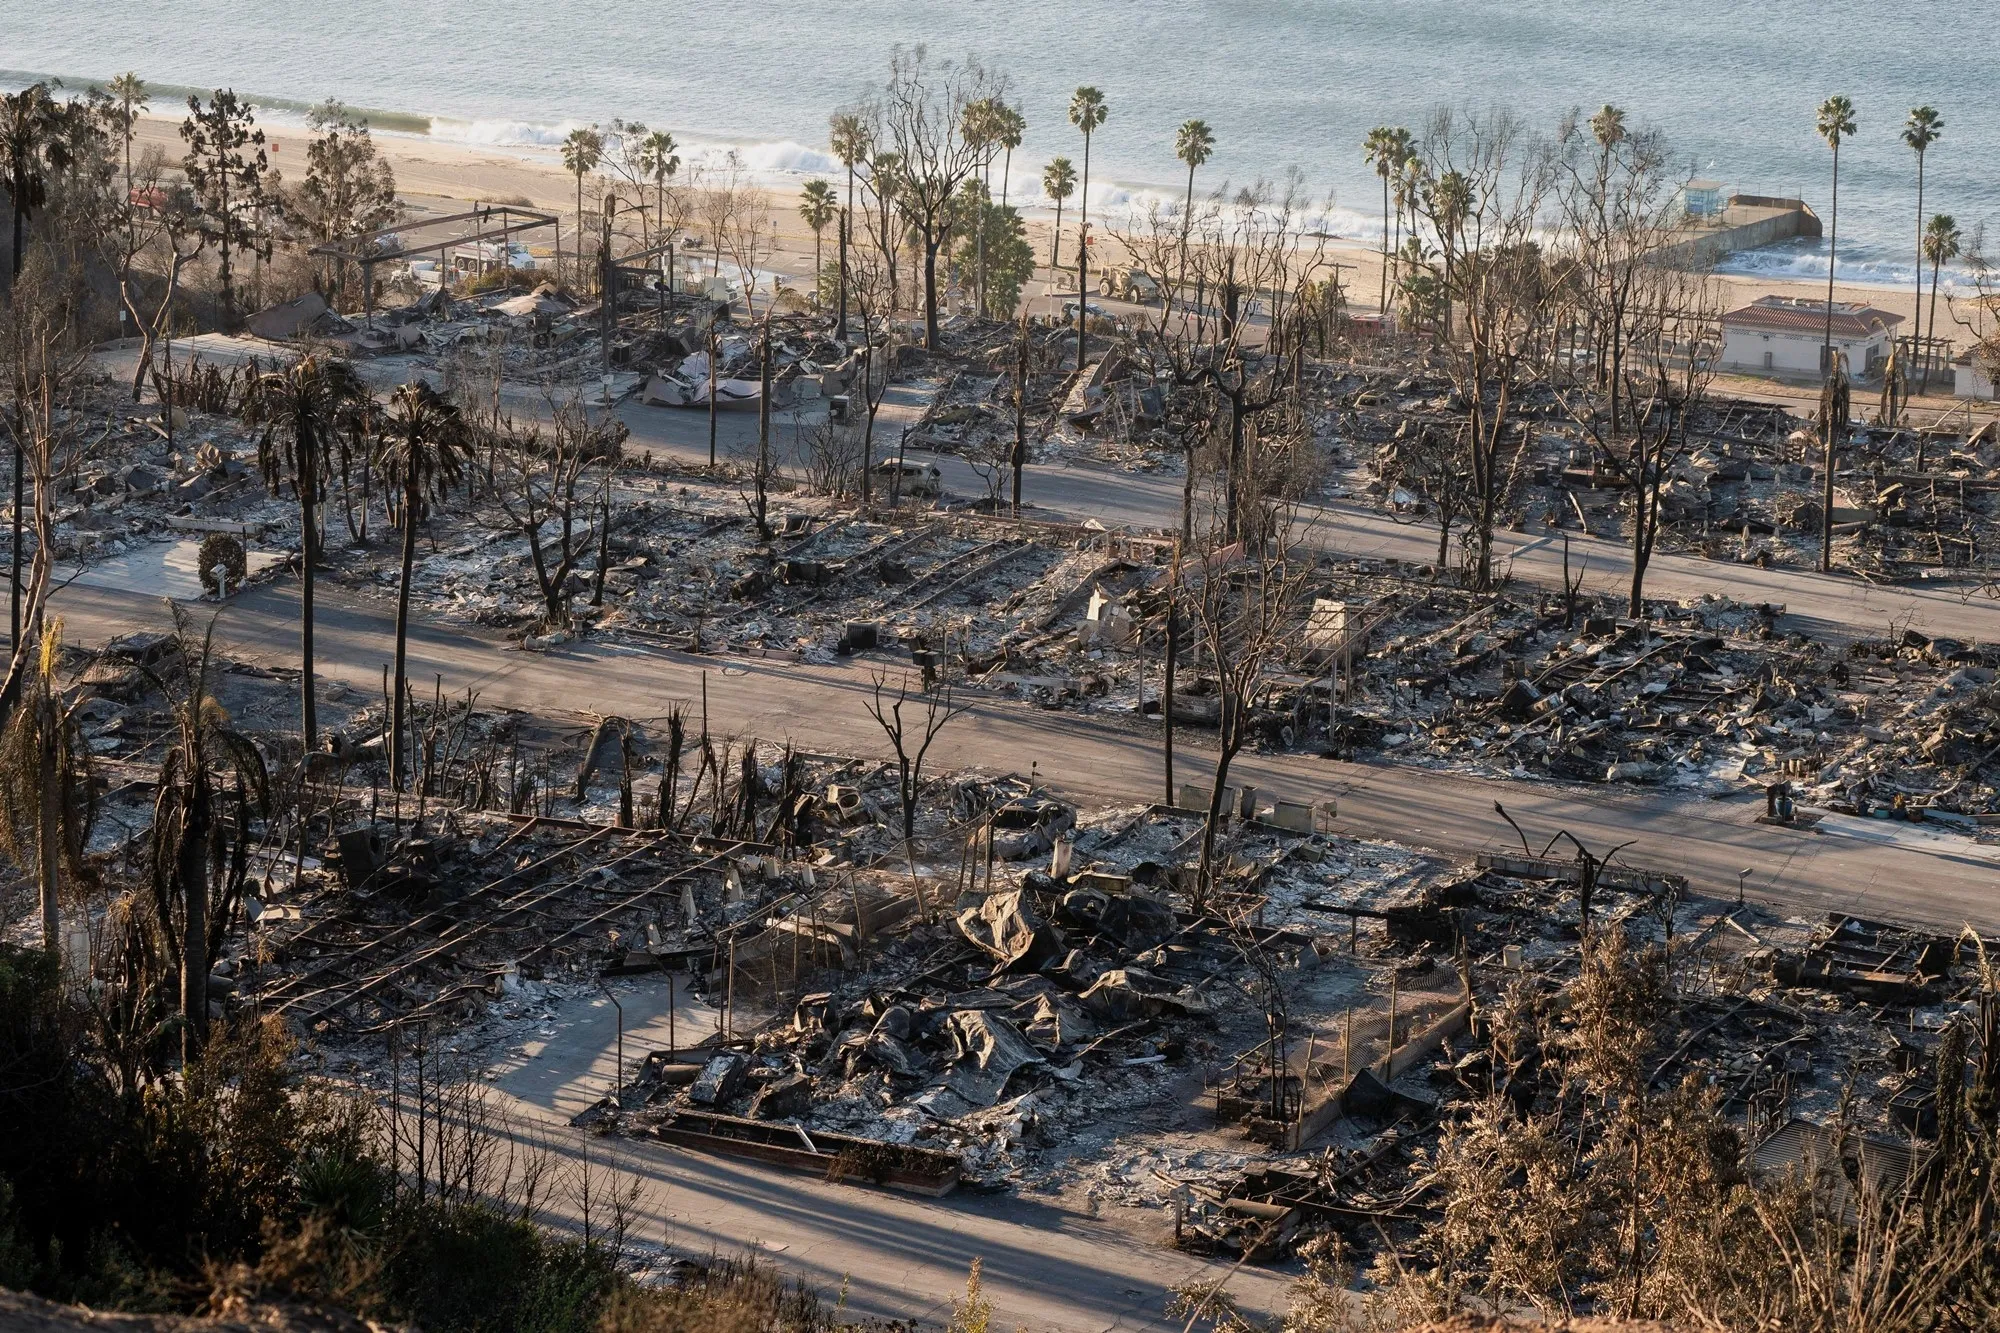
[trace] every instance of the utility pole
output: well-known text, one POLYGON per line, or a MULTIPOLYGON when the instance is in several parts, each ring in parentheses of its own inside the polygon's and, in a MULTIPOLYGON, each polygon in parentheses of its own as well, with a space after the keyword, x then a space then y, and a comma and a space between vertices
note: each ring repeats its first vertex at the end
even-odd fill
POLYGON ((716 399, 717 379, 716 363, 719 356, 719 335, 712 311, 708 340, 708 367, 707 380, 709 420, 709 468, 712 474, 717 465, 717 403, 716 399))
POLYGON ((844 345, 847 337, 849 276, 848 272, 849 214, 852 204, 852 173, 850 169, 849 178, 849 202, 847 207, 841 209, 838 220, 839 232, 839 283, 837 328, 835 341, 844 345))
POLYGON ((1027 390, 1029 343, 1025 317, 1019 322, 1015 392, 1015 436, 1012 457, 1012 515, 1018 520, 1021 514, 1025 453, 1025 396, 1027 390))
POLYGON ((1181 553, 1181 544, 1177 539, 1170 567, 1163 673, 1162 710, 1164 729, 1164 772, 1166 804, 1171 808, 1176 804, 1174 776, 1174 692, 1178 645, 1177 602, 1181 553))
POLYGON ((600 315, 602 345, 601 368, 605 389, 605 406, 610 407, 610 395, 612 342, 616 326, 615 298, 613 288, 615 274, 612 261, 612 226, 617 204, 615 193, 607 189, 604 197, 603 222, 599 260, 600 315))
POLYGON ((769 472, 769 449, 772 373, 770 347, 769 312, 767 308, 762 334, 760 354, 759 433, 755 484, 757 525, 760 538, 769 539, 770 531, 767 516, 767 480, 769 472))

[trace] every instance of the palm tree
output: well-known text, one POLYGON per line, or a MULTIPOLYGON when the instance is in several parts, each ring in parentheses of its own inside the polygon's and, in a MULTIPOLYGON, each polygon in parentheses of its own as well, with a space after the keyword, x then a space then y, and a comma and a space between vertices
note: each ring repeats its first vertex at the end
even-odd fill
POLYGON ((1052 239, 1051 270, 1060 268, 1059 256, 1062 212, 1064 203, 1076 190, 1077 178, 1073 163, 1066 157, 1057 157, 1046 165, 1042 179, 1043 192, 1056 203, 1057 213, 1052 239))
POLYGON ((977 307, 983 317, 985 311, 985 256, 984 237, 987 208, 990 198, 990 164, 999 149, 1004 129, 1004 104, 994 97, 986 97, 967 104, 961 116, 961 137, 978 158, 980 173, 977 199, 974 205, 975 282, 977 307))
POLYGON ((392 398, 388 423, 381 445, 380 464, 388 487, 401 489, 402 553, 395 632, 390 763, 394 790, 403 790, 407 627, 417 528, 428 516, 433 503, 441 502, 462 476, 471 452, 459 410, 424 382, 416 380, 398 389, 392 398))
POLYGON ((1191 119, 1182 123, 1176 134, 1175 149, 1176 157, 1188 168, 1188 181, 1184 203, 1181 245, 1182 277, 1184 281, 1187 259, 1187 247, 1192 221, 1192 199, 1196 169, 1210 159, 1215 147, 1215 137, 1209 125, 1202 119, 1191 119))
POLYGON ((123 143, 125 194, 125 204, 128 217, 128 241, 136 224, 129 220, 133 175, 131 149, 134 137, 135 114, 148 106, 148 96, 145 83, 132 71, 112 78, 108 85, 108 93, 120 103, 120 127, 123 143))
POLYGON ((1816 129, 1833 153, 1832 187, 1829 220, 1829 265, 1822 358, 1826 382, 1822 396, 1823 459, 1820 573, 1831 573, 1833 527, 1834 483, 1837 444, 1846 433, 1848 384, 1837 363, 1831 346, 1837 242, 1838 170, 1840 143, 1857 131, 1853 105, 1847 97, 1835 95, 1823 102, 1816 112, 1816 129))
POLYGON ((65 170, 70 163, 61 132, 62 108, 54 101, 46 84, 36 83, 16 94, 0 95, 0 148, 7 160, 7 181, 12 207, 12 238, 11 275, 18 279, 24 262, 26 221, 45 204, 48 175, 65 170))
MULTIPOLYGON (((46 206, 48 176, 66 171, 72 163, 63 132, 64 110, 52 99, 46 84, 37 83, 13 95, 0 95, 0 154, 6 158, 7 183, 12 207, 12 237, 11 276, 18 281, 23 268, 26 223, 30 215, 46 206)), ((11 648, 18 650, 22 640, 23 539, 25 458, 22 431, 13 433, 13 499, 10 567, 11 571, 11 648)))
POLYGON ((603 157, 604 141, 601 132, 594 126, 573 129, 562 144, 561 154, 564 165, 575 177, 576 201, 576 226, 574 235, 578 280, 581 284, 583 240, 582 201, 583 183, 585 176, 596 169, 603 157))
POLYGON ((653 130, 641 142, 637 151, 637 163, 641 172, 655 184, 657 228, 661 245, 666 243, 664 220, 666 183, 677 171, 682 162, 677 151, 677 143, 669 131, 653 130))
POLYGON ((150 878, 159 925, 166 938, 180 943, 172 950, 182 1002, 184 1060, 198 1054, 207 1037, 210 960, 217 954, 243 899, 253 814, 269 810, 267 768, 252 740, 229 726, 230 717, 208 690, 214 620, 197 648, 190 641, 185 613, 175 606, 172 613, 185 664, 185 684, 174 688, 158 677, 153 682, 173 702, 174 742, 161 763, 150 840, 150 878))
POLYGON ((264 427, 259 440, 259 459, 266 482, 274 493, 288 481, 298 500, 301 525, 301 693, 303 746, 309 752, 317 747, 314 629, 315 572, 321 554, 321 493, 340 434, 358 408, 371 401, 367 390, 346 362, 309 354, 286 370, 267 373, 256 382, 250 417, 264 427))
POLYGON ((1817 110, 1816 129, 1833 153, 1832 187, 1829 221, 1829 270, 1823 353, 1824 368, 1830 375, 1833 367, 1831 332, 1833 313, 1835 259, 1837 250, 1838 168, 1841 141, 1857 132, 1853 105, 1848 97, 1838 95, 1827 98, 1817 110))
POLYGON ((1391 259, 1396 249, 1391 236, 1390 195, 1391 178, 1398 173, 1412 150, 1412 136, 1405 127, 1379 126, 1369 132, 1364 141, 1364 160, 1371 164, 1382 182, 1384 219, 1382 278, 1379 310, 1386 315, 1391 259))
POLYGON ((1625 126, 1626 114, 1624 110, 1607 103, 1591 117, 1589 122, 1593 137, 1603 151, 1607 152, 1614 146, 1628 138, 1625 126))
MULTIPOLYGON (((1931 338, 1935 339, 1935 310, 1941 266, 1961 254, 1962 236, 1952 216, 1940 214, 1931 216, 1924 234, 1922 257, 1932 265, 1929 323, 1931 338)), ((1927 345, 1924 354, 1924 370, 1919 393, 1927 393, 1932 356, 1927 345)))
MULTIPOLYGON (((1924 208, 1925 170, 1927 151, 1941 135, 1944 123, 1938 112, 1929 106, 1920 106, 1911 109, 1901 134, 1902 141, 1917 155, 1917 242, 1915 336, 1920 346, 1924 331, 1922 311, 1923 291, 1923 268, 1927 255, 1927 237, 1924 208)), ((1924 357, 1927 375, 1929 359, 1927 352, 1924 357)), ((1934 323, 1930 333, 1935 335, 1934 323)))
POLYGON ((829 183, 822 179, 816 178, 807 182, 803 190, 799 212, 815 236, 814 298, 817 303, 823 269, 821 240, 824 227, 834 220, 838 210, 838 199, 829 183))
POLYGON ((25 873, 34 875, 38 884, 43 946, 53 952, 61 949, 60 888, 65 872, 73 881, 86 873, 82 860, 96 808, 89 764, 90 755, 75 708, 64 709, 59 678, 62 624, 59 618, 44 625, 36 668, 0 742, 0 843, 25 873))
POLYGON ((1091 142, 1094 131, 1104 123, 1108 113, 1108 107, 1100 90, 1091 86, 1080 86, 1073 94, 1068 113, 1071 123, 1083 133, 1085 146, 1080 203, 1080 233, 1078 255, 1077 366, 1081 372, 1085 361, 1087 319, 1089 306, 1086 295, 1088 284, 1088 189, 1091 142))
POLYGON ((1025 116, 1016 108, 1001 104, 1001 122, 999 142, 1004 150, 1001 206, 1004 212, 1007 206, 1012 152, 1021 145, 1026 127, 1025 116))
POLYGON ((1443 268, 1443 285, 1437 296, 1439 318, 1444 334, 1450 336, 1454 295, 1454 256, 1467 256, 1466 225, 1472 215, 1474 203, 1474 187, 1471 179, 1459 170, 1449 170, 1423 186, 1424 204, 1435 228, 1440 245, 1443 268))
POLYGON ((866 120, 859 112, 835 112, 830 121, 830 147, 848 174, 846 206, 839 233, 840 283, 837 318, 838 336, 843 342, 846 336, 849 281, 848 245, 849 241, 849 221, 853 213, 856 166, 867 159, 871 145, 871 137, 866 120))
POLYGON ((1396 284, 1400 287, 1403 276, 1403 257, 1404 243, 1401 234, 1402 217, 1410 216, 1415 233, 1415 208, 1424 173, 1422 161, 1412 141, 1404 150, 1396 168, 1391 193, 1393 205, 1392 262, 1396 284))

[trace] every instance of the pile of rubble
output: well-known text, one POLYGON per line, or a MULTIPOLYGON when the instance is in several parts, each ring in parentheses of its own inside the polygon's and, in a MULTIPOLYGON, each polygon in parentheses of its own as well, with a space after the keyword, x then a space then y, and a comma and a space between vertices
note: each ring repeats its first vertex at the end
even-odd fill
POLYGON ((830 1134, 950 1155, 965 1182, 1051 1187, 1101 1171, 1105 1159, 1130 1152, 1133 1128, 1144 1124, 1215 1139, 1203 1150, 1219 1170, 1241 1162, 1237 1136, 1209 1136, 1195 1107, 1207 1064, 1223 1046, 1255 1045, 1267 1026, 1258 976, 1283 974, 1292 1005, 1334 1004, 1353 979, 1321 967, 1320 920, 1305 910, 1249 901, 1259 885, 1285 874, 1295 895, 1358 890, 1415 861, 1403 850, 1246 824, 1232 842, 1230 873, 1215 907, 1195 911, 1180 868, 1201 829, 1197 816, 1153 808, 1104 811, 1072 829, 1066 807, 1029 796, 1000 805, 971 833, 952 899, 921 867, 916 885, 887 870, 843 875, 831 890, 738 941, 706 983, 711 991, 776 1001, 794 976, 837 979, 835 988, 806 992, 759 1027, 650 1057, 618 1098, 585 1118, 675 1142, 732 1150, 687 1135, 729 1138, 805 1153, 830 1134), (1056 874, 1025 868, 1014 857, 1050 852, 1056 874), (1272 924, 1280 913, 1303 924, 1272 924))

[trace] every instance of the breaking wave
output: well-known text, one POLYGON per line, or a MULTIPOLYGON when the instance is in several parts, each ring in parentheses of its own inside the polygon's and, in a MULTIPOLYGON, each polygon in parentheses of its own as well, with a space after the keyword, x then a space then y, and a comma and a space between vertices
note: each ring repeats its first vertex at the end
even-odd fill
MULTIPOLYGON (((1758 249, 1736 252, 1717 262, 1717 271, 1723 274, 1791 281, 1825 280, 1828 269, 1825 249, 1816 242, 1790 242, 1758 249)), ((1834 280, 1844 284, 1912 288, 1918 276, 1915 267, 1908 261, 1899 262, 1878 258, 1865 251, 1855 257, 1839 256, 1834 267, 1834 280)), ((1940 276, 1941 291, 1963 290, 1973 276, 1965 270, 1946 266, 1940 276)), ((1922 276, 1928 285, 1931 276, 1927 268, 1922 276)))
POLYGON ((465 122, 436 118, 431 121, 429 136, 442 141, 489 147, 544 148, 559 147, 573 130, 586 127, 583 121, 567 120, 554 124, 502 119, 465 122))

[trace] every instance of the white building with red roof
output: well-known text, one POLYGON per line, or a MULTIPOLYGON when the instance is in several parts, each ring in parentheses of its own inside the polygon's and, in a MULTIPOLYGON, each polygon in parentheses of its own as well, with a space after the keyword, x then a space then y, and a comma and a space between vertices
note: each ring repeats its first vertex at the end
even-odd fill
MULTIPOLYGON (((1828 303, 1823 300, 1767 295, 1723 316, 1722 369, 1813 377, 1826 373, 1823 351, 1827 341, 1828 303)), ((1873 378, 1892 351, 1896 328, 1904 317, 1862 303, 1833 302, 1831 344, 1834 353, 1844 356, 1849 375, 1858 379, 1873 378)))

